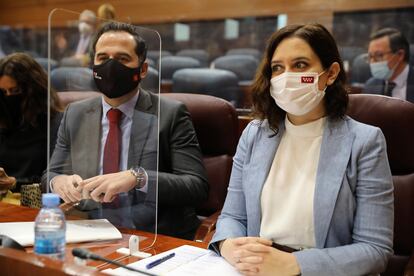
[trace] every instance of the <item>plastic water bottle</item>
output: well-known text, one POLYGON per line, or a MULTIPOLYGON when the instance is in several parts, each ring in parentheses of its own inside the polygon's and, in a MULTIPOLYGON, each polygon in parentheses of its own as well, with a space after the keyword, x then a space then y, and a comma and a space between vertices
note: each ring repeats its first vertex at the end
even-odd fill
POLYGON ((65 237, 66 233, 66 226, 64 214, 58 206, 60 202, 59 196, 56 194, 49 193, 42 195, 42 208, 38 214, 35 221, 35 235, 34 250, 36 254, 42 255, 61 260, 64 260, 65 250, 65 245, 66 241, 65 237))

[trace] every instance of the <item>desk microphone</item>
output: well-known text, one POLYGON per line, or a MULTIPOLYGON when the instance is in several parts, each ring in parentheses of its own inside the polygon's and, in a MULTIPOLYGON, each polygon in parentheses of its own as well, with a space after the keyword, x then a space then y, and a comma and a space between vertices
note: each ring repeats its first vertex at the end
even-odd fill
POLYGON ((86 249, 80 248, 74 248, 72 251, 72 255, 79 258, 84 259, 89 259, 93 260, 106 262, 126 269, 146 275, 151 276, 157 276, 156 274, 148 273, 148 272, 133 268, 125 265, 119 262, 108 259, 98 255, 91 252, 86 249))

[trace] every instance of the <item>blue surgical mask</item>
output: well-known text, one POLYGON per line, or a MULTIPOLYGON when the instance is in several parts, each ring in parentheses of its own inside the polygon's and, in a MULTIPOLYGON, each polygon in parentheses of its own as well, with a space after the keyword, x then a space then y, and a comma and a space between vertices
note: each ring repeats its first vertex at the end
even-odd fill
POLYGON ((380 62, 370 63, 370 70, 373 77, 379 79, 383 80, 387 80, 393 75, 395 67, 391 69, 388 66, 388 61, 385 60, 380 62))

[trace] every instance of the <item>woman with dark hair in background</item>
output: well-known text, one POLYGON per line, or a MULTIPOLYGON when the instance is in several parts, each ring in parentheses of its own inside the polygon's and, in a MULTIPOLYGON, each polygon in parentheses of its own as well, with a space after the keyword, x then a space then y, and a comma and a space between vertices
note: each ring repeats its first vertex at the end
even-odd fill
MULTIPOLYGON (((14 191, 19 191, 22 184, 40 183, 40 178, 47 165, 47 117, 48 107, 47 74, 39 64, 29 55, 21 53, 16 53, 7 56, 0 60, 0 191, 5 192, 10 188, 14 191)), ((50 146, 53 150, 57 131, 61 117, 61 106, 56 92, 52 90, 50 96, 51 134, 50 146)))
POLYGON ((345 74, 335 41, 329 32, 320 24, 288 26, 274 33, 270 39, 262 62, 253 85, 253 108, 257 119, 248 125, 240 139, 233 166, 227 197, 210 246, 245 275, 362 275, 378 273, 383 271, 392 252, 393 230, 393 190, 391 174, 387 157, 385 139, 380 129, 357 122, 345 115, 349 98, 344 88, 345 74))

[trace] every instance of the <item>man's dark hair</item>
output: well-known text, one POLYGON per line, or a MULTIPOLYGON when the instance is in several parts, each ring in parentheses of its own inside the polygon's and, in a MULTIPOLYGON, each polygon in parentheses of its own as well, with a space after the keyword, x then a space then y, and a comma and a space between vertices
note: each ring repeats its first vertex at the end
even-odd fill
POLYGON ((370 39, 371 41, 377 39, 384 37, 389 37, 391 51, 395 53, 397 51, 401 49, 403 49, 405 53, 404 57, 404 61, 409 62, 410 52, 409 44, 408 41, 404 35, 398 30, 393 28, 383 28, 371 34, 370 39))
POLYGON ((136 31, 134 27, 128 24, 116 22, 108 22, 101 28, 95 37, 92 46, 92 55, 91 60, 93 60, 95 55, 97 42, 102 35, 107 32, 126 32, 132 35, 136 43, 135 51, 139 59, 141 65, 146 59, 147 51, 147 47, 145 41, 136 31))

